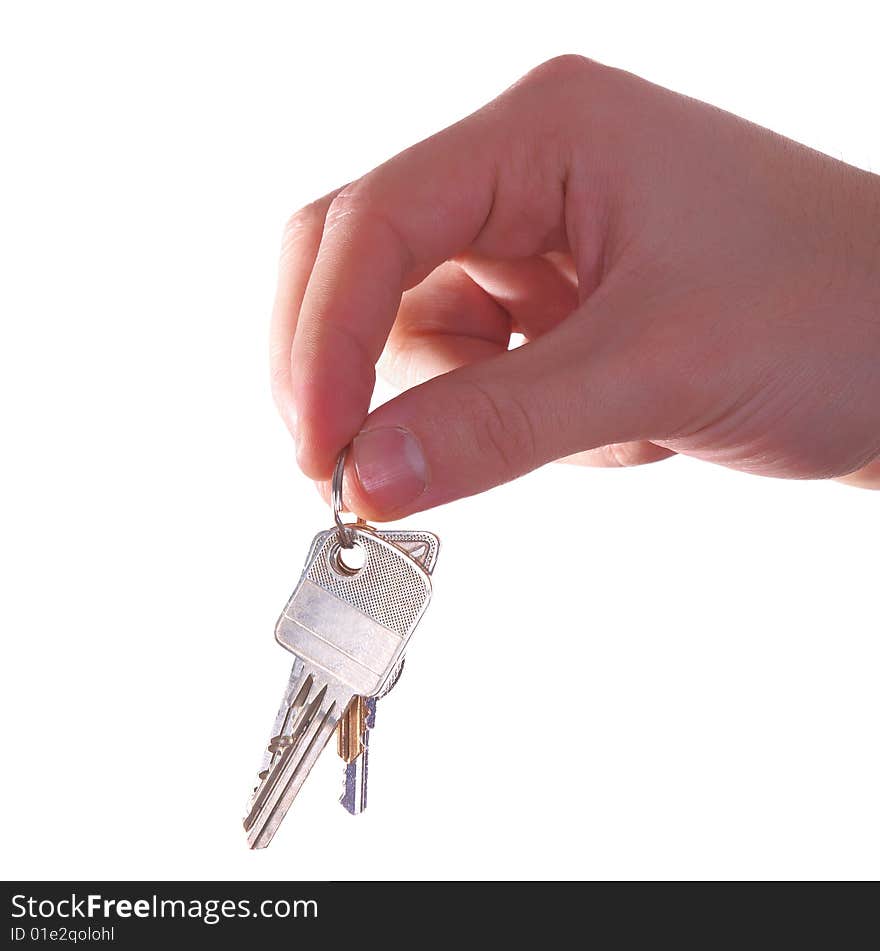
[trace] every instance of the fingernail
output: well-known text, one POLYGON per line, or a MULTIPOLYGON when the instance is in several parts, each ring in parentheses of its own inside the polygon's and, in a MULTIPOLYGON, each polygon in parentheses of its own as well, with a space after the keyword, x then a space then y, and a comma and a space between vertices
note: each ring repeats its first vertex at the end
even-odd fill
POLYGON ((381 510, 391 512, 409 505, 423 493, 427 486, 427 466, 419 443, 415 436, 406 429, 395 427, 384 427, 360 433, 353 442, 352 455, 356 475, 362 489, 381 510))

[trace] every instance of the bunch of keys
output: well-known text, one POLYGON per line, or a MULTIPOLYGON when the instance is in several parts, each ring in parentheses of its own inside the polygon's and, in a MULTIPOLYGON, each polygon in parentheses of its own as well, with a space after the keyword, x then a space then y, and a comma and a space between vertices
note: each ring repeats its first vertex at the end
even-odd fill
POLYGON ((338 752, 344 764, 344 787, 340 802, 353 815, 366 808, 369 734, 375 723, 377 702, 393 688, 402 673, 406 646, 431 598, 431 576, 440 546, 437 537, 427 532, 375 529, 359 519, 353 523, 342 522, 342 485, 346 454, 344 449, 337 461, 330 490, 335 527, 314 537, 301 577, 275 628, 275 640, 296 656, 244 823, 251 849, 267 847, 317 759, 336 731, 338 752))

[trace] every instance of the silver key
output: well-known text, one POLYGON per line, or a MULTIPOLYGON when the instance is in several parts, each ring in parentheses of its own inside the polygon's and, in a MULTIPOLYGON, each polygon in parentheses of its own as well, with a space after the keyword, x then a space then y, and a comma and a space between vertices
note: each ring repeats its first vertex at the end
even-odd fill
MULTIPOLYGON (((350 814, 357 815, 364 811, 367 804, 370 732, 375 726, 377 701, 389 693, 401 676, 405 661, 402 657, 381 696, 373 698, 358 698, 352 702, 337 727, 338 753, 344 762, 343 789, 339 801, 350 814)), ((416 532, 401 530, 378 531, 380 536, 396 545, 411 557, 428 573, 432 573, 439 550, 437 537, 427 532, 416 532)))
POLYGON ((346 566, 340 544, 340 528, 320 533, 313 541, 302 576, 275 628, 276 641, 297 656, 244 824, 252 848, 263 848, 270 842, 308 774, 354 698, 374 698, 382 694, 398 670, 410 638, 432 595, 429 574, 412 558, 380 533, 360 523, 346 526, 348 537, 366 557, 363 566, 355 571, 346 566))

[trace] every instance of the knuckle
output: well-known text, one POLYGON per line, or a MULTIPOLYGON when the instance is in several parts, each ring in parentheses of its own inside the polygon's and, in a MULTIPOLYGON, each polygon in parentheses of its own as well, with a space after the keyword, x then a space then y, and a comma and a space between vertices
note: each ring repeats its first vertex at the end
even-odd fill
POLYGON ((330 230, 353 213, 362 209, 368 204, 367 189, 362 178, 350 183, 339 190, 333 197, 327 210, 326 217, 325 230, 330 230))
POLYGON ((351 182, 303 206, 290 215, 285 224, 282 237, 282 257, 288 254, 304 236, 321 235, 331 215, 338 215, 341 209, 345 206, 358 182, 351 182))
POLYGON ((358 230, 362 236, 368 236, 371 241, 380 242, 393 248, 395 252, 400 254, 405 264, 403 269, 405 274, 414 263, 411 248, 411 240, 404 226, 389 209, 388 197, 388 184, 381 167, 342 188, 335 196, 329 206, 324 227, 324 238, 328 237, 338 228, 344 236, 349 231, 358 230))
POLYGON ((326 203, 326 199, 318 199, 300 208, 291 215, 285 223, 284 234, 296 234, 323 219, 326 203))
POLYGON ((880 458, 840 478, 844 482, 857 487, 871 490, 880 491, 880 458))
POLYGON ((533 69, 522 78, 521 83, 525 87, 534 86, 561 85, 566 86, 572 83, 588 81, 599 73, 604 72, 607 68, 593 60, 578 54, 563 54, 546 61, 533 69))
POLYGON ((392 333, 377 362, 377 370, 383 378, 393 385, 398 385, 406 387, 422 380, 414 378, 413 368, 415 359, 411 348, 407 346, 392 333))
POLYGON ((573 131, 589 118, 594 103, 613 92, 614 88, 611 78, 617 71, 577 54, 566 54, 549 60, 534 68, 517 81, 499 101, 503 106, 502 114, 519 129, 530 130, 532 141, 539 145, 542 154, 566 156, 578 137, 573 131))
POLYGON ((361 190, 358 182, 352 182, 341 188, 332 198, 327 213, 327 217, 333 217, 345 212, 350 209, 354 201, 358 199, 361 190))
POLYGON ((375 380, 375 368, 376 360, 357 330, 347 324, 327 320, 322 323, 322 331, 329 336, 336 351, 337 360, 340 366, 349 368, 340 383, 354 392, 358 399, 364 399, 364 387, 366 387, 366 398, 369 399, 375 380))
POLYGON ((343 236, 350 231, 358 230, 363 234, 369 233, 379 239, 389 236, 402 247, 407 246, 404 238, 388 214, 382 196, 381 185, 374 172, 345 186, 335 195, 328 208, 324 228, 324 237, 328 239, 338 228, 343 236))
POLYGON ((612 443, 604 447, 605 453, 608 461, 612 467, 626 468, 636 466, 640 464, 639 452, 633 443, 612 443))
POLYGON ((606 458, 612 467, 629 468, 657 462, 666 457, 668 452, 648 441, 642 440, 610 444, 604 447, 606 458))
POLYGON ((326 199, 319 199, 300 208, 287 219, 283 229, 281 245, 281 258, 287 258, 303 236, 317 229, 322 228, 327 205, 326 199))
POLYGON ((478 381, 468 381, 463 398, 466 404, 463 415, 473 427, 473 437, 479 454, 490 458, 498 465, 505 479, 512 479, 538 466, 541 461, 538 457, 537 431, 528 407, 513 393, 500 391, 496 388, 478 381))
POLYGON ((428 342, 398 329, 393 329, 377 362, 377 369, 381 376, 390 383, 403 389, 415 386, 437 375, 433 370, 431 356, 425 349, 428 342))

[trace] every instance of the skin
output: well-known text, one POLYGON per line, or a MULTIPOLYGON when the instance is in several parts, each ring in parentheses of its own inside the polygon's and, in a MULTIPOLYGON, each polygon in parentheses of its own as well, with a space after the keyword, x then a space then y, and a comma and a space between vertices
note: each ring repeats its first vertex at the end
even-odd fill
POLYGON ((297 442, 299 466, 325 489, 339 450, 354 439, 344 484, 347 507, 372 521, 394 518, 488 489, 553 460, 632 466, 681 453, 755 474, 798 479, 839 478, 855 485, 880 489, 880 179, 729 114, 575 55, 541 65, 480 111, 396 156, 363 177, 298 211, 286 226, 272 327, 272 381, 277 404, 297 442), (406 391, 369 415, 376 365, 406 391), (524 333, 527 345, 507 351, 511 332, 524 333))

